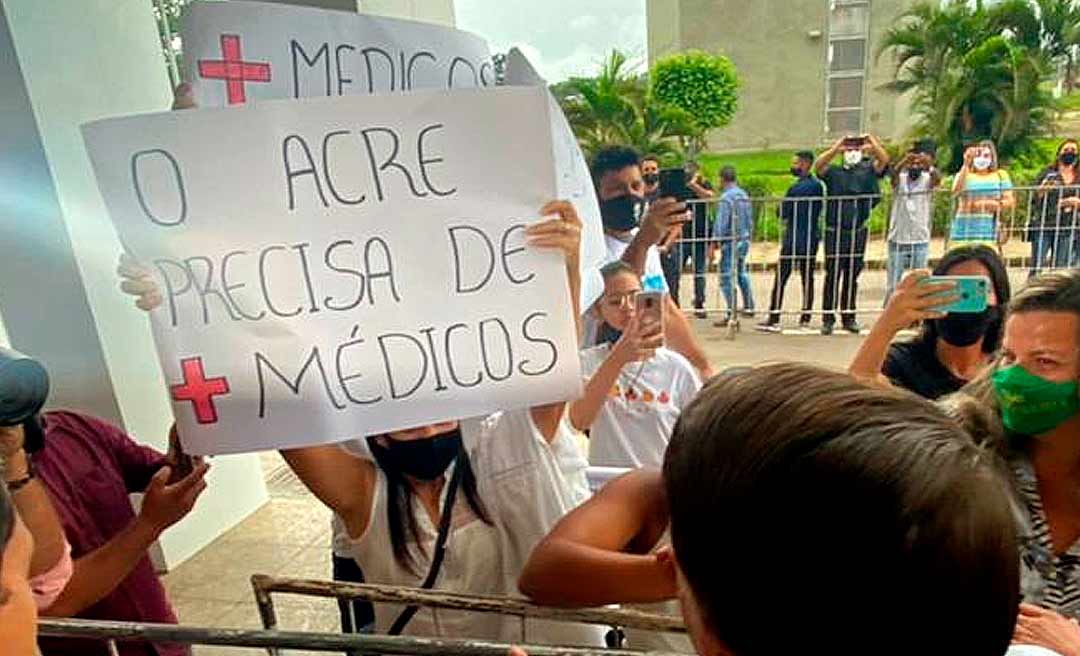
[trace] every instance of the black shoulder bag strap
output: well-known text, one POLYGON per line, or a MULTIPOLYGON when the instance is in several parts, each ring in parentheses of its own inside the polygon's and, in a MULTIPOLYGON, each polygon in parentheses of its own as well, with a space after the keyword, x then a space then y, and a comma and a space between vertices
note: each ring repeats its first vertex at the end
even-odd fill
MULTIPOLYGON (((446 543, 451 524, 452 512, 455 502, 457 493, 466 463, 467 456, 463 445, 454 461, 455 465, 442 511, 431 566, 422 584, 420 589, 431 589, 440 571, 444 560, 446 543)), ((400 635, 420 608, 416 605, 411 605, 404 609, 394 622, 389 630, 387 635, 400 635)))

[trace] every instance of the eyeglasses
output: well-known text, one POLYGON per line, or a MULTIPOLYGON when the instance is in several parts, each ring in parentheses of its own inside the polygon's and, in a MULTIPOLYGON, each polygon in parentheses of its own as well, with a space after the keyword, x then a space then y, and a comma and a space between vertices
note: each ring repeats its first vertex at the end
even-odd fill
POLYGON ((640 293, 640 289, 622 294, 604 295, 604 303, 614 309, 621 309, 624 305, 630 308, 634 307, 636 303, 636 299, 640 293))

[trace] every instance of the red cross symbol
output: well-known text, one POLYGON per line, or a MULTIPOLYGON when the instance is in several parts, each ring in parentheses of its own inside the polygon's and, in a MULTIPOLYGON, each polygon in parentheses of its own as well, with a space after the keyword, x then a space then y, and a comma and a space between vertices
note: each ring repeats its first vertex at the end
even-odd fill
POLYGON ((201 357, 193 357, 180 360, 185 383, 174 385, 170 387, 172 398, 177 401, 189 401, 193 403, 196 418, 199 424, 215 423, 219 420, 213 401, 214 396, 228 394, 230 390, 226 377, 220 377, 206 379, 201 357))
POLYGON ((200 77, 208 79, 220 79, 226 81, 227 97, 228 104, 241 104, 246 101, 245 82, 271 82, 271 64, 263 62, 246 62, 242 60, 240 35, 224 34, 220 37, 223 60, 198 60, 198 70, 200 77))

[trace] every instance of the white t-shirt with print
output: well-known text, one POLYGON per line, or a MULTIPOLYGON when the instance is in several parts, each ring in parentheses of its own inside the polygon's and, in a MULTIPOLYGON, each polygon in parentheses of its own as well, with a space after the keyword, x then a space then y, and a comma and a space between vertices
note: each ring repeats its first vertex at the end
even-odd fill
MULTIPOLYGON (((681 411, 694 397, 702 386, 694 367, 680 353, 661 347, 650 361, 630 363, 624 366, 599 413, 589 430, 590 465, 607 467, 660 467, 674 425, 681 411)), ((582 374, 588 381, 610 354, 612 346, 604 343, 581 352, 582 374)))

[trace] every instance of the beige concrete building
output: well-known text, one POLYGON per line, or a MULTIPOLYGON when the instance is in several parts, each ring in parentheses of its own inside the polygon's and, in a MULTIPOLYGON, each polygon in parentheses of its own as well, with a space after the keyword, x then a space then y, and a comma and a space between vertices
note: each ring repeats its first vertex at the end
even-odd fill
POLYGON ((262 0, 265 1, 330 9, 357 11, 368 14, 428 22, 451 27, 455 26, 454 0, 262 0))
POLYGON ((892 78, 892 60, 890 56, 876 57, 881 36, 913 0, 647 0, 648 50, 650 64, 665 55, 687 49, 698 49, 725 54, 736 64, 742 83, 736 117, 729 125, 710 136, 710 148, 717 150, 750 150, 817 146, 846 133, 872 132, 884 138, 902 138, 912 124, 907 99, 880 88, 892 78))

